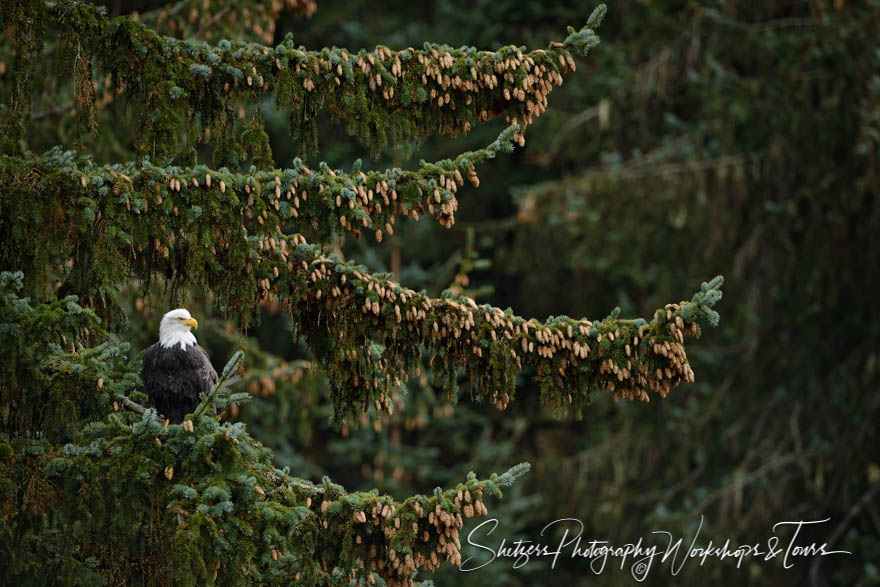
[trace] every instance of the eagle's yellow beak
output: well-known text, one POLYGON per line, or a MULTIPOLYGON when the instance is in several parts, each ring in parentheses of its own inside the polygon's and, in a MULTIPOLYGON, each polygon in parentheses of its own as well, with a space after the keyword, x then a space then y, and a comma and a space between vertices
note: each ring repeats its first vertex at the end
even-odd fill
POLYGON ((191 317, 184 321, 184 325, 185 324, 197 329, 198 327, 198 323, 196 319, 191 317))

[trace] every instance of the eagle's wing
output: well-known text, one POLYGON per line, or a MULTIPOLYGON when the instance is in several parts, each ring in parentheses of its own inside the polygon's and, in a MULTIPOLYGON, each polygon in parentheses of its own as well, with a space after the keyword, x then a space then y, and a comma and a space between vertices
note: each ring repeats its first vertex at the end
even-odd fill
POLYGON ((141 375, 144 383, 145 391, 158 412, 176 423, 180 422, 185 414, 187 409, 192 402, 186 391, 189 386, 186 378, 180 376, 183 370, 177 353, 164 348, 158 342, 148 348, 144 355, 141 375))
POLYGON ((200 364, 197 368, 202 381, 206 382, 207 386, 203 389, 204 393, 209 393, 213 387, 218 381, 218 375, 213 367, 207 354, 203 348, 196 343, 189 351, 194 354, 195 359, 200 364))
POLYGON ((144 354, 141 374, 145 387, 145 391, 152 403, 156 404, 160 400, 158 396, 163 394, 159 392, 166 387, 167 374, 160 367, 160 359, 159 354, 161 350, 161 345, 157 342, 150 346, 144 354))

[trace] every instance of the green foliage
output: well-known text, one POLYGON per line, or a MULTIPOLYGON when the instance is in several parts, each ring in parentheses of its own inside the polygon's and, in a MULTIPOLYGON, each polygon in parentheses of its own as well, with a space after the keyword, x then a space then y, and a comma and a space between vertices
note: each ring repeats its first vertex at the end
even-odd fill
POLYGON ((68 296, 45 303, 32 304, 29 298, 19 297, 23 284, 23 273, 1 272, 0 277, 0 332, 5 342, 0 352, 3 367, 0 376, 0 420, 4 434, 14 437, 41 437, 56 443, 71 439, 81 424, 101 417, 106 413, 114 393, 126 393, 134 388, 137 377, 129 374, 125 359, 130 345, 104 333, 99 319, 92 310, 81 307, 76 296, 68 296), (91 344, 99 339, 101 344, 91 344))
MULTIPOLYGON (((279 6, 273 3, 217 4, 218 16, 187 0, 142 18, 108 18, 102 8, 70 0, 26 5, 4 0, 0 9, 11 17, 12 45, 11 86, 3 79, 3 151, 0 155, 0 264, 17 272, 1 274, 0 326, 13 342, 2 351, 0 454, 0 567, 10 582, 49 577, 71 584, 154 583, 411 584, 418 572, 461 563, 459 534, 467 518, 488 514, 483 501, 528 471, 526 463, 489 479, 448 475, 452 489, 398 500, 378 492, 348 492, 328 479, 312 484, 273 464, 273 455, 239 423, 214 416, 217 407, 233 418, 249 395, 226 387, 241 356, 236 349, 216 387, 181 425, 163 425, 139 391, 138 362, 116 335, 131 323, 118 301, 131 291, 169 285, 168 301, 196 294, 246 327, 261 306, 282 310, 313 356, 315 387, 330 398, 315 408, 348 435, 357 422, 390 422, 408 379, 455 399, 464 374, 473 399, 507 409, 524 371, 535 374, 541 403, 561 416, 571 408, 579 418, 595 390, 646 400, 694 378, 683 344, 685 335, 699 335, 699 321, 716 324, 721 278, 705 283, 692 300, 663 306, 650 320, 621 318, 619 309, 600 321, 553 316, 542 322, 472 300, 459 286, 438 297, 400 285, 397 278, 344 259, 339 248, 346 236, 368 231, 379 241, 395 234, 396 220, 432 215, 443 228, 452 226, 465 178, 478 187, 475 166, 524 144, 523 132, 546 110, 548 94, 593 46, 605 8, 597 8, 583 27, 542 51, 509 45, 492 52, 427 43, 422 48, 308 51, 288 37, 274 47, 205 37, 213 24, 255 8, 255 34, 268 44, 279 6), (267 103, 273 97, 301 154, 318 149, 318 115, 325 109, 375 155, 388 145, 406 151, 429 134, 459 136, 502 114, 509 125, 491 145, 405 171, 334 170, 324 162, 310 169, 297 158, 289 169, 276 169, 267 103), (48 135, 102 146, 85 159, 62 147, 34 156, 29 131, 48 112, 30 113, 46 97, 72 97, 77 132, 48 135), (105 124, 128 112, 130 131, 105 124), (199 163, 211 156, 217 170, 199 163)), ((260 388, 274 386, 278 367, 257 373, 266 356, 251 348, 252 371, 235 375, 260 388)))
MULTIPOLYGON (((113 411, 114 398, 131 390, 136 382, 124 355, 127 346, 99 331, 96 316, 69 298, 34 307, 19 296, 22 274, 0 273, 0 328, 10 343, 4 348, 2 381, 3 442, 0 448, 0 496, 5 514, 0 541, 0 559, 6 579, 20 581, 40 576, 68 583, 105 583, 140 572, 158 582, 171 575, 178 584, 251 581, 339 584, 356 577, 404 581, 418 568, 435 568, 438 552, 454 559, 458 551, 446 542, 461 526, 461 517, 484 514, 482 494, 501 496, 501 489, 528 470, 527 464, 482 481, 474 475, 452 489, 399 502, 375 493, 349 493, 326 480, 318 486, 295 478, 271 465, 271 452, 250 437, 241 423, 220 423, 200 406, 190 421, 195 425, 163 425, 151 408, 143 414, 113 411), (71 332, 79 332, 83 339, 67 340, 71 332), (393 566, 382 561, 398 559, 405 562, 393 566), (61 345, 73 345, 69 353, 61 345)), ((221 393, 204 402, 226 408, 240 398, 221 393)), ((222 376, 228 378, 242 355, 233 356, 222 376)))
MULTIPOLYGON (((575 65, 571 54, 584 55, 598 40, 589 24, 562 43, 553 43, 548 49, 526 52, 524 48, 509 46, 495 52, 428 44, 419 50, 411 48, 395 52, 383 46, 353 54, 338 48, 309 51, 295 45, 289 37, 275 47, 223 40, 214 45, 162 36, 127 17, 108 19, 101 8, 71 0, 53 5, 34 2, 33 14, 12 12, 22 23, 51 21, 58 26, 60 39, 78 53, 72 65, 94 62, 99 72, 112 80, 114 94, 121 94, 133 105, 138 121, 140 151, 159 163, 193 156, 195 144, 215 136, 228 141, 240 108, 256 100, 259 104, 274 92, 278 108, 290 112, 291 132, 300 142, 300 153, 315 149, 315 114, 326 106, 335 118, 348 121, 348 130, 374 153, 389 144, 396 146, 410 144, 428 133, 467 134, 473 127, 503 114, 509 122, 529 123, 546 109, 548 94, 575 65)), ((264 143, 256 118, 236 151, 242 153, 264 143)), ((94 91, 90 83, 77 85, 77 105, 93 108, 94 91)), ((24 128, 27 112, 16 110, 9 114, 9 124, 24 128)), ((252 154, 258 167, 269 161, 262 146, 252 154)), ((25 98, 30 92, 24 76, 15 96, 25 98)), ((42 49, 42 38, 32 40, 33 52, 42 49)), ((15 64, 15 74, 29 63, 15 64)))
POLYGON ((235 370, 239 367, 244 354, 239 350, 231 357, 221 372, 218 381, 207 395, 202 394, 201 401, 192 414, 193 419, 197 419, 210 407, 215 411, 235 407, 241 405, 250 399, 250 395, 246 393, 232 393, 225 388, 225 383, 232 375, 235 370))
POLYGON ((2 133, 0 147, 4 152, 21 150, 20 142, 26 131, 31 112, 31 101, 30 97, 33 93, 33 72, 38 53, 42 47, 42 40, 46 25, 45 20, 33 18, 33 14, 41 10, 43 3, 39 0, 33 0, 29 2, 6 2, 2 4, 3 13, 9 20, 18 24, 13 31, 12 42, 13 60, 10 67, 21 74, 15 76, 8 101, 4 99, 0 113, 0 129, 2 133))
MULTIPOLYGON (((281 193, 289 202, 301 184, 314 181, 305 169, 251 176, 198 174, 199 179, 144 164, 140 173, 129 176, 122 167, 82 170, 57 151, 42 159, 47 171, 39 172, 17 160, 6 167, 11 176, 4 184, 4 211, 13 235, 5 254, 37 249, 42 263, 58 265, 80 246, 91 246, 97 262, 89 263, 89 273, 97 286, 118 282, 134 272, 148 282, 158 275, 176 275, 175 287, 205 286, 223 309, 243 312, 268 299, 285 306, 330 377, 337 421, 375 402, 386 405, 389 393, 414 369, 425 347, 434 351, 434 375, 452 397, 457 394, 457 372, 463 368, 468 374, 472 393, 504 407, 515 393, 516 375, 523 367, 534 367, 542 381, 542 401, 561 411, 572 405, 578 415, 589 402, 592 389, 612 390, 618 396, 648 400, 648 389, 665 396, 669 389, 694 377, 683 348, 684 334, 698 335, 697 320, 718 321, 712 306, 720 299, 720 279, 706 285, 691 301, 659 309, 651 322, 612 318, 596 322, 556 316, 542 324, 463 297, 432 299, 333 255, 325 256, 319 246, 309 245, 301 235, 285 236, 284 232, 299 225, 285 221, 283 212, 295 217, 298 206, 281 208, 281 193), (35 214, 22 195, 40 175, 44 204, 51 210, 64 210, 65 221, 56 215, 35 214), (247 196, 226 189, 223 177, 247 196), (103 222, 82 221, 88 212, 103 222), (53 235, 34 243, 31 234, 53 235), (86 197, 96 188, 102 198, 86 197), (257 222, 243 222, 242 215, 254 217, 257 222), (62 249, 43 251, 45 245, 62 249)), ((360 203, 388 216, 392 199, 404 210, 411 206, 424 176, 448 177, 437 184, 432 178, 423 185, 434 191, 426 206, 450 212, 455 209, 453 172, 476 159, 493 156, 517 129, 512 126, 488 149, 434 165, 423 164, 421 172, 411 175, 416 190, 402 182, 407 176, 394 170, 385 173, 403 191, 403 201, 377 187, 387 204, 370 204, 369 192, 359 185, 360 203), (444 186, 448 200, 444 202, 439 186, 444 186)), ((328 207, 347 208, 368 224, 366 213, 354 207, 357 193, 346 185, 346 176, 327 171, 328 189, 320 183, 310 199, 301 193, 316 218, 328 207)), ((388 181, 373 175, 374 187, 388 181)))
MULTIPOLYGON (((419 170, 355 171, 312 170, 296 160, 292 169, 236 174, 224 169, 159 167, 148 162, 99 166, 88 160, 78 160, 73 152, 54 149, 43 156, 3 157, 0 227, 9 237, 0 244, 0 260, 28 273, 31 292, 42 291, 58 278, 64 281, 63 289, 89 296, 90 303, 108 307, 108 290, 127 279, 133 270, 149 281, 154 274, 176 275, 190 285, 207 283, 231 308, 242 312, 246 320, 260 295, 255 283, 262 277, 252 272, 256 255, 278 236, 302 231, 311 240, 326 242, 345 231, 359 237, 362 230, 371 230, 378 240, 391 233, 398 217, 417 219, 427 211, 443 225, 451 225, 458 203, 455 194, 465 175, 477 184, 475 166, 510 147, 517 128, 509 127, 489 147, 430 164, 423 162, 419 170), (240 288, 241 274, 248 274, 253 288, 240 288), (41 193, 41 207, 32 206, 31 193, 41 193)), ((114 315, 109 324, 121 325, 114 315)))

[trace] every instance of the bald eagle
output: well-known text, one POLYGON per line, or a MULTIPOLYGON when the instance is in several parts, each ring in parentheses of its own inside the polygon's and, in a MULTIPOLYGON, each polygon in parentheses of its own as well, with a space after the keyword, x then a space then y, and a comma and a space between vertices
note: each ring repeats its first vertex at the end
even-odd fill
POLYGON ((209 393, 218 380, 218 376, 203 348, 198 345, 194 336, 190 331, 191 327, 197 328, 198 324, 186 309, 175 309, 165 314, 160 322, 159 333, 159 341, 148 348, 143 359, 142 376, 147 394, 157 410, 173 423, 181 423, 186 415, 193 412, 200 403, 200 393, 209 393))

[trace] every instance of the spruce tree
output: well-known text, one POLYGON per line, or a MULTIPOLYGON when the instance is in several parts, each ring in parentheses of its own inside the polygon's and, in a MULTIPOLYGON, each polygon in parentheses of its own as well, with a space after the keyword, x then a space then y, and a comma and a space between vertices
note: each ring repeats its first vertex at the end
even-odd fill
POLYGON ((311 2, 183 2, 140 15, 110 18, 100 7, 75 1, 4 0, 0 9, 6 15, 0 168, 0 329, 4 336, 0 382, 0 501, 3 505, 0 560, 6 582, 189 584, 247 582, 322 584, 411 584, 418 573, 460 563, 462 519, 488 514, 485 502, 528 470, 527 463, 484 479, 472 474, 443 490, 398 500, 378 492, 348 491, 328 478, 313 483, 274 465, 271 452, 230 416, 253 394, 225 385, 237 379, 271 386, 274 359, 255 344, 231 355, 217 387, 182 425, 167 425, 148 404, 141 389, 139 355, 130 355, 129 316, 119 299, 131 290, 162 287, 169 302, 197 293, 242 329, 267 305, 285 311, 313 358, 315 376, 326 382, 334 424, 342 429, 392 411, 407 380, 424 372, 454 400, 462 380, 470 397, 504 410, 515 397, 518 374, 528 369, 540 383, 541 404, 579 417, 595 392, 646 401, 694 378, 683 339, 700 334, 700 323, 717 324, 722 279, 707 281, 691 299, 661 307, 648 319, 624 319, 617 308, 603 319, 527 319, 451 290, 436 298, 343 257, 338 246, 345 237, 383 242, 401 223, 421 220, 453 225, 460 191, 476 198, 479 165, 524 143, 526 129, 548 107, 548 95, 595 45, 604 7, 544 49, 508 46, 492 51, 428 44, 418 49, 310 50, 288 38, 270 46, 281 8, 313 13, 311 2), (406 154, 426 135, 465 136, 476 126, 503 116, 509 125, 491 145, 408 169, 370 170, 359 161, 346 170, 302 162, 319 148, 316 121, 326 109, 372 156, 389 147, 406 154), (276 167, 263 116, 269 102, 288 116, 290 137, 302 157, 276 167), (60 113, 65 120, 45 135, 34 122, 60 113), (65 143, 39 154, 33 150, 48 141, 65 143), (254 369, 240 369, 243 353, 254 369))

